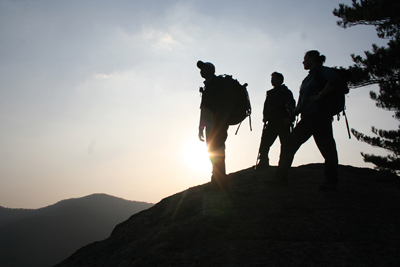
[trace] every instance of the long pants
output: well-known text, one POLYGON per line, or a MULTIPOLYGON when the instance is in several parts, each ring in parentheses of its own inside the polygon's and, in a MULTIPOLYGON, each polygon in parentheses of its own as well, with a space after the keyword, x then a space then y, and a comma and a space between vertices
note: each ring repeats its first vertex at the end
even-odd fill
POLYGON ((229 125, 216 122, 213 126, 206 127, 206 141, 208 149, 210 159, 213 167, 212 171, 213 175, 213 179, 219 180, 226 178, 225 155, 225 142, 228 135, 227 130, 228 132, 229 125))
POLYGON ((262 135, 260 146, 260 163, 263 164, 269 164, 269 156, 268 156, 270 148, 273 144, 278 136, 281 144, 282 146, 282 144, 290 133, 290 126, 285 125, 283 121, 271 121, 266 124, 264 129, 262 135))
POLYGON ((327 182, 335 186, 337 182, 337 176, 338 158, 335 140, 334 140, 332 128, 332 117, 315 113, 301 119, 301 120, 289 135, 282 145, 278 169, 275 175, 276 178, 287 178, 289 168, 291 167, 295 154, 301 145, 307 141, 312 135, 318 148, 325 160, 324 169, 324 173, 327 182))

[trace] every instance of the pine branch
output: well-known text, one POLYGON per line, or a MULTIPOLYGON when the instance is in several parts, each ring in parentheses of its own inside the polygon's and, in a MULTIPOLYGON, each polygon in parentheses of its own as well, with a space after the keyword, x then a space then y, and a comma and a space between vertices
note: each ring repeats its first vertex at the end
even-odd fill
POLYGON ((371 163, 377 166, 374 168, 383 171, 388 171, 394 173, 400 173, 400 158, 389 155, 385 157, 367 154, 361 153, 364 159, 364 162, 371 163))

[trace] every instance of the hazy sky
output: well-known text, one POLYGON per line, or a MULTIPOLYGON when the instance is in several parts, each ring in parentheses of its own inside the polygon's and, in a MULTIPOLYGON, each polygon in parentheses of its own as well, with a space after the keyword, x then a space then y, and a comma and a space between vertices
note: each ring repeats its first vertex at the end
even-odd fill
MULTIPOLYGON (((341 3, 351 4, 351 0, 282 0, 278 1, 260 0, 234 1, 200 0, 142 0, 0 0, 0 206, 15 208, 39 208, 67 198, 79 197, 95 193, 105 193, 127 199, 154 203, 170 195, 210 180, 211 165, 205 152, 205 144, 197 140, 200 96, 198 89, 203 81, 196 66, 198 59, 215 63, 217 74, 231 74, 242 83, 247 83, 253 109, 252 120, 254 130, 250 132, 247 119, 235 137, 236 126, 230 128, 227 144, 227 172, 235 172, 255 164, 262 128, 262 110, 266 90, 271 89, 270 74, 275 71, 284 73, 286 85, 292 90, 297 100, 300 82, 307 74, 302 65, 304 53, 315 48, 327 57, 326 66, 348 66, 352 64, 350 53, 360 54, 370 49, 372 43, 386 44, 377 38, 375 30, 372 26, 359 26, 344 30, 336 25, 337 18, 332 15, 332 10, 341 3)), ((350 126, 368 134, 372 125, 386 129, 396 129, 398 123, 391 117, 392 113, 377 109, 367 93, 378 88, 374 86, 351 91, 347 100, 347 110, 350 126)), ((347 137, 345 121, 334 122, 334 132, 341 164, 366 167, 373 167, 363 162, 360 152, 387 153, 347 137)), ((294 166, 324 161, 311 138, 296 154, 294 166)), ((270 151, 271 164, 277 165, 280 145, 278 140, 270 151)))

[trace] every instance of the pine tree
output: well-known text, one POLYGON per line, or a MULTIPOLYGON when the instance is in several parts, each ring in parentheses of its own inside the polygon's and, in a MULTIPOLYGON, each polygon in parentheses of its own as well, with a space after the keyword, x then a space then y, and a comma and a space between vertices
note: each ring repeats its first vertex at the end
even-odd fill
MULTIPOLYGON (((333 14, 341 19, 337 22, 341 28, 346 28, 358 25, 370 25, 375 26, 378 37, 384 39, 388 39, 388 44, 384 47, 380 47, 374 44, 372 46, 372 52, 368 51, 365 52, 365 57, 351 55, 355 65, 348 67, 352 74, 351 86, 355 88, 373 84, 379 84, 379 93, 372 91, 370 93, 370 98, 375 101, 377 107, 394 112, 394 118, 400 121, 400 0, 353 0, 351 7, 344 4, 340 4, 338 9, 334 9, 333 14)), ((365 162, 373 163, 378 170, 388 171, 399 174, 400 172, 400 124, 397 130, 383 130, 372 127, 372 132, 374 137, 368 136, 353 129, 351 130, 353 134, 358 140, 374 146, 388 150, 390 154, 386 156, 380 156, 369 154, 361 153, 365 162)))

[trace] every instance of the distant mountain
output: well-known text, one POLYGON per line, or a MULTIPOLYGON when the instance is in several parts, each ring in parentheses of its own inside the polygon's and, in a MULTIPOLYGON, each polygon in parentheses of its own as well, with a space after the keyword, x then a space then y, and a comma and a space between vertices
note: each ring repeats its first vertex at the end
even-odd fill
POLYGON ((116 227, 109 238, 84 247, 55 267, 76 267, 89 266, 93 267, 152 266, 162 267, 167 266, 220 266, 224 267, 255 266, 305 266, 309 267, 334 266, 400 266, 400 202, 399 177, 385 174, 371 169, 339 166, 340 184, 336 192, 320 192, 317 187, 323 182, 323 167, 320 163, 291 168, 288 187, 271 187, 264 183, 274 174, 275 166, 254 177, 253 167, 228 175, 232 186, 225 192, 211 192, 204 190, 205 185, 197 186, 164 199, 151 208, 136 214, 116 227))
POLYGON ((0 267, 43 267, 52 266, 68 256, 84 245, 107 238, 115 226, 137 212, 150 208, 153 204, 142 202, 130 201, 103 194, 95 194, 81 198, 64 200, 47 207, 33 210, 25 209, 11 209, 0 207, 0 267))
POLYGON ((33 209, 19 209, 5 208, 0 206, 0 227, 7 224, 20 219, 31 216, 35 213, 35 210, 33 209))

